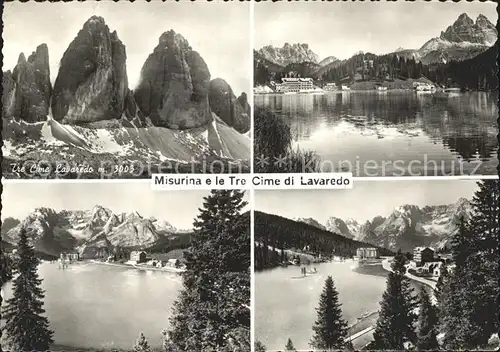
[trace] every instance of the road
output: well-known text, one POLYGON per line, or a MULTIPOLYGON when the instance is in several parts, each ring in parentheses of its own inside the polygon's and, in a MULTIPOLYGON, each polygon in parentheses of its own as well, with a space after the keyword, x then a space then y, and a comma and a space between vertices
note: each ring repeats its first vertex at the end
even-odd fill
MULTIPOLYGON (((425 278, 419 277, 407 272, 405 276, 413 280, 417 281, 431 287, 434 291, 436 287, 436 282, 425 278)), ((391 263, 391 258, 387 258, 382 261, 382 265, 385 270, 392 272, 391 263)))
MULTIPOLYGON (((432 304, 437 304, 437 299, 434 293, 436 289, 436 282, 425 278, 419 277, 407 272, 407 273, 404 275, 412 280, 419 282, 431 288, 432 289, 431 300, 432 304)), ((392 258, 387 258, 382 261, 382 265, 384 269, 390 272, 392 272, 391 263, 390 263, 392 258)))
MULTIPOLYGON (((431 280, 413 275, 407 272, 406 275, 409 279, 417 281, 430 287, 434 290, 436 286, 436 282, 431 280)), ((358 340, 362 337, 368 334, 371 336, 374 329, 373 325, 366 328, 350 336, 347 340, 350 341, 358 340)), ((382 262, 382 267, 386 270, 390 272, 392 271, 391 266, 391 262, 392 258, 385 258, 382 262)), ((368 338, 367 341, 371 341, 371 338, 368 338)), ((435 297, 432 299, 435 300, 435 297)), ((365 345, 364 343, 361 345, 365 345)))

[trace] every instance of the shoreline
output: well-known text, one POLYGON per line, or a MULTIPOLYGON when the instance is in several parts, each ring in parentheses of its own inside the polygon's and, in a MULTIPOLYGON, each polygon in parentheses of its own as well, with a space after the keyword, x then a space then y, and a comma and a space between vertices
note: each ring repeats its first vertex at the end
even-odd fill
MULTIPOLYGON (((380 311, 367 312, 365 316, 357 322, 349 325, 350 342, 354 336, 353 346, 357 349, 362 349, 366 344, 362 343, 357 346, 356 339, 367 334, 372 334, 380 311)), ((407 273, 406 276, 407 277, 414 282, 430 287, 434 293, 436 283, 407 273)), ((390 272, 390 262, 391 258, 383 258, 380 263, 367 265, 374 267, 380 267, 387 272, 390 272)), ((359 261, 357 261, 358 265, 352 268, 352 271, 362 275, 386 276, 379 272, 366 272, 358 269, 360 268, 359 261)), ((432 296, 435 300, 434 294, 432 296)))
POLYGON ((380 91, 376 89, 365 89, 335 90, 326 90, 323 92, 298 92, 294 94, 286 94, 278 92, 254 92, 253 94, 256 96, 280 96, 289 95, 293 96, 316 95, 322 95, 335 94, 355 92, 363 93, 378 92, 376 93, 399 92, 414 92, 418 94, 433 94, 437 93, 446 94, 454 94, 481 93, 493 93, 497 90, 489 91, 485 91, 475 90, 463 92, 459 91, 447 91, 442 89, 433 91, 417 91, 412 88, 394 88, 391 89, 380 91))
MULTIPOLYGON (((431 288, 433 293, 436 287, 436 282, 429 280, 428 279, 416 276, 407 272, 406 271, 405 276, 408 278, 412 280, 425 285, 431 288)), ((392 271, 390 267, 390 259, 387 258, 382 261, 382 265, 383 269, 389 272, 391 272, 392 271)))
POLYGON ((91 259, 87 262, 95 264, 100 265, 102 265, 113 266, 132 269, 150 271, 155 271, 171 273, 180 274, 186 270, 183 269, 171 268, 161 267, 163 268, 150 267, 146 267, 130 264, 113 263, 109 262, 103 262, 91 259))

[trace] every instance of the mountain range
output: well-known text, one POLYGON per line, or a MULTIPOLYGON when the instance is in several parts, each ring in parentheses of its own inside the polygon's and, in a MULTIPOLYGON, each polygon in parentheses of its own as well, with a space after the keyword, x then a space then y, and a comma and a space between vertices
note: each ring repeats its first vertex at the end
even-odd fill
MULTIPOLYGON (((388 54, 400 57, 411 58, 424 64, 445 63, 452 60, 459 61, 472 58, 484 52, 489 48, 495 45, 498 33, 496 27, 483 15, 479 15, 475 22, 465 13, 459 16, 456 21, 445 29, 438 37, 432 38, 426 42, 418 49, 406 49, 401 47, 388 54)), ((294 71, 294 64, 305 64, 309 66, 307 71, 311 77, 320 77, 329 69, 337 67, 347 60, 339 60, 332 55, 320 61, 318 55, 312 51, 308 44, 292 44, 286 43, 281 49, 271 46, 266 46, 254 52, 254 60, 264 65, 274 72, 287 71, 294 71)))
POLYGON ((250 139, 247 134, 250 128, 250 109, 245 92, 237 98, 228 83, 221 78, 212 79, 208 68, 201 55, 192 48, 184 37, 172 30, 163 33, 142 67, 140 82, 135 90, 129 89, 126 67, 126 48, 115 31, 111 32, 103 17, 92 16, 83 26, 62 56, 53 87, 50 80, 49 47, 41 43, 27 59, 22 52, 14 69, 3 73, 3 119, 4 155, 12 159, 41 159, 41 155, 50 159, 51 154, 62 152, 69 158, 75 154, 101 154, 109 158, 118 155, 124 158, 142 160, 146 157, 158 161, 166 160, 188 161, 202 154, 237 160, 249 158, 250 139))
POLYGON ((2 223, 2 243, 6 243, 8 248, 16 245, 20 229, 25 229, 36 250, 41 253, 56 256, 63 252, 78 251, 84 258, 94 258, 104 251, 109 254, 113 249, 118 248, 131 250, 136 249, 153 249, 162 250, 183 244, 189 243, 191 231, 175 229, 169 222, 151 217, 143 217, 138 212, 126 213, 114 213, 109 209, 96 204, 91 210, 61 211, 56 211, 50 208, 37 208, 22 220, 7 217, 2 223))
POLYGON ((459 222, 462 217, 466 220, 470 218, 472 206, 466 198, 460 198, 456 203, 447 205, 429 206, 421 207, 414 205, 404 205, 396 207, 388 217, 376 216, 371 220, 361 223, 353 219, 343 219, 331 216, 324 225, 313 219, 309 218, 305 219, 301 218, 297 220, 327 231, 341 235, 347 238, 369 243, 373 245, 383 247, 393 251, 399 249, 410 251, 417 246, 432 246, 436 248, 449 247, 452 236, 457 233, 459 222))

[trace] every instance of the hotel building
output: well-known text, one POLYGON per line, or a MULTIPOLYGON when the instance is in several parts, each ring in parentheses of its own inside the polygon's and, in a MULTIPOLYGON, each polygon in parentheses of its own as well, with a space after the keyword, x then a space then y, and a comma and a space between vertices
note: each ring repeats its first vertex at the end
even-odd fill
POLYGON ((356 252, 358 258, 361 259, 375 259, 379 257, 379 254, 377 249, 375 248, 358 248, 356 252))
POLYGON ((311 78, 282 78, 282 83, 276 85, 276 91, 285 93, 288 92, 297 92, 310 90, 314 90, 313 79, 311 78))

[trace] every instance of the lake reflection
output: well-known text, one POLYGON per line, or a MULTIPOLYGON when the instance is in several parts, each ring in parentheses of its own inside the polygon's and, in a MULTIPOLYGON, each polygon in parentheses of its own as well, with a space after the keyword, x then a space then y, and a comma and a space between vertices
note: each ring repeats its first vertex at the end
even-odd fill
MULTIPOLYGON (((164 272, 142 271, 119 267, 83 263, 73 264, 67 269, 59 270, 57 264, 44 263, 39 266, 39 274, 43 279, 42 288, 46 290, 45 307, 51 327, 55 332, 54 338, 57 345, 92 348, 119 348, 131 350, 139 334, 143 332, 153 347, 160 347, 162 343, 161 330, 167 327, 173 304, 181 287, 181 279, 178 275, 164 272)), ((6 298, 11 298, 11 282, 4 287, 6 298)))
POLYGON ((496 138, 498 132, 497 119, 496 93, 475 92, 471 93, 416 93, 412 91, 368 92, 353 92, 330 92, 324 95, 258 95, 254 97, 256 106, 266 106, 289 122, 295 143, 302 149, 313 150, 323 159, 321 172, 352 171, 355 176, 453 175, 468 174, 496 174, 498 144, 496 138))

